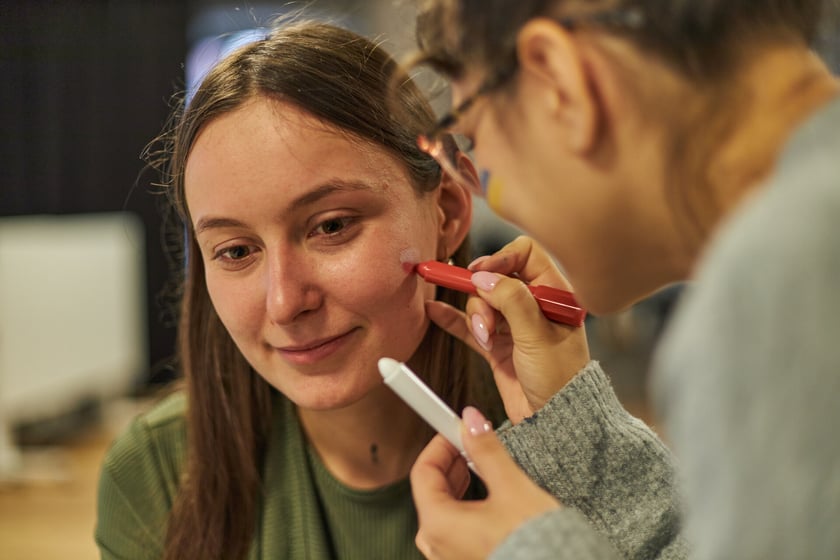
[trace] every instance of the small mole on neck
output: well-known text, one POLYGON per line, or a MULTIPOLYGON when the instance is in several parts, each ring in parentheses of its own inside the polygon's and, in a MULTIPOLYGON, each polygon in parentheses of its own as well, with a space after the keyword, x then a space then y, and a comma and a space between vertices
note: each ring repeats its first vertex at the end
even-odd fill
POLYGON ((379 460, 378 455, 378 447, 376 443, 372 443, 370 447, 371 460, 373 464, 378 464, 379 460))

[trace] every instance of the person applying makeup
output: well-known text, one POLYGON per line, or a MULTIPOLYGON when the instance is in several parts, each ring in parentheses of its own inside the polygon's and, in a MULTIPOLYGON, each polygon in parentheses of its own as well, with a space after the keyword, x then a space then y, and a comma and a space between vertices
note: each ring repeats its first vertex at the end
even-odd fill
MULTIPOLYGON (((179 358, 186 386, 137 419, 109 450, 101 471, 95 538, 104 559, 420 558, 413 540, 418 526, 407 477, 411 466, 433 431, 383 383, 376 364, 383 355, 407 362, 452 408, 499 406, 470 348, 429 322, 423 303, 436 297, 462 309, 467 296, 427 284, 405 267, 405 259, 468 261, 471 195, 416 146, 416 136, 433 124, 433 114, 414 84, 404 81, 393 106, 388 105, 389 82, 399 68, 381 47, 349 31, 323 23, 301 22, 278 25, 263 38, 229 55, 213 68, 151 152, 163 172, 165 191, 184 224, 186 255, 179 329, 179 358)), ((475 174, 465 157, 461 171, 475 174)), ((480 497, 482 488, 474 484, 469 492, 480 497)))
POLYGON ((473 142, 475 160, 489 205, 546 247, 525 238, 471 265, 478 293, 462 311, 431 301, 428 311, 435 321, 474 346, 490 361, 511 420, 495 434, 474 409, 464 413, 463 446, 487 485, 488 500, 464 504, 457 499, 469 473, 461 456, 439 436, 419 456, 411 477, 420 523, 417 542, 428 558, 566 559, 648 558, 745 559, 840 559, 840 440, 835 433, 840 419, 840 82, 811 47, 837 3, 814 0, 685 0, 681 2, 565 0, 423 0, 417 22, 419 58, 451 78, 454 109, 420 143, 448 169, 458 169, 440 149, 439 133, 457 131, 473 142), (579 302, 596 316, 614 313, 671 284, 688 283, 658 345, 652 371, 652 397, 658 426, 677 460, 638 422, 635 427, 603 391, 603 373, 597 363, 580 364, 579 346, 567 343, 574 332, 545 321, 522 282, 542 283, 554 269, 551 258, 558 260, 579 302))

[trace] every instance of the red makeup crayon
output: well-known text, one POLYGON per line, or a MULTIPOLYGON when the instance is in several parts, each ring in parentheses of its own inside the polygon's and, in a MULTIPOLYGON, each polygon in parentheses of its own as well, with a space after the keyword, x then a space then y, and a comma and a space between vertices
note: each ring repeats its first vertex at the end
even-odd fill
MULTIPOLYGON (((537 301, 540 308, 549 320, 577 327, 582 325, 586 316, 586 311, 576 301, 572 293, 547 286, 539 286, 527 285, 529 290, 537 301)), ((417 264, 415 269, 418 275, 428 282, 441 286, 470 294, 474 294, 478 291, 471 281, 472 271, 437 261, 426 261, 417 264)))

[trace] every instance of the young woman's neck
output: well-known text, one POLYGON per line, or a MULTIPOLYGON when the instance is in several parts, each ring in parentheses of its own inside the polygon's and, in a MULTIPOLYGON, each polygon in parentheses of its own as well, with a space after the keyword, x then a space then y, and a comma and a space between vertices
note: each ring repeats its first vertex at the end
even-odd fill
POLYGON ((340 481, 350 487, 361 489, 372 489, 387 485, 407 477, 414 461, 433 434, 431 429, 383 383, 361 400, 341 409, 321 411, 297 409, 305 433, 327 469, 340 481))

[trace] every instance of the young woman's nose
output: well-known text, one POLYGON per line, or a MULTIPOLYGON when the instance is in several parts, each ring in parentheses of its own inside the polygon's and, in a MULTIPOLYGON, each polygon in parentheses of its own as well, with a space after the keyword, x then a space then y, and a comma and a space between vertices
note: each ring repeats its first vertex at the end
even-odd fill
POLYGON ((308 312, 314 311, 321 306, 322 295, 314 279, 312 263, 307 263, 306 258, 300 258, 293 254, 277 253, 270 258, 267 269, 266 310, 270 320, 276 324, 289 324, 308 312))

